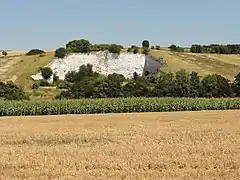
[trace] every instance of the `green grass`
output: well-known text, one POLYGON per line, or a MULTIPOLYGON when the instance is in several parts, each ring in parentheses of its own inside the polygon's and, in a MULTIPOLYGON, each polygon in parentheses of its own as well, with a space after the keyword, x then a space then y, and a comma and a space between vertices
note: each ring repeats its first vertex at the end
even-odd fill
POLYGON ((37 115, 50 115, 73 114, 85 114, 108 113, 120 113, 143 112, 161 112, 184 111, 214 110, 219 110, 240 109, 240 99, 236 98, 216 99, 207 99, 201 98, 197 99, 189 98, 118 98, 114 99, 94 99, 72 100, 38 101, 0 101, 0 116, 14 116, 37 115))

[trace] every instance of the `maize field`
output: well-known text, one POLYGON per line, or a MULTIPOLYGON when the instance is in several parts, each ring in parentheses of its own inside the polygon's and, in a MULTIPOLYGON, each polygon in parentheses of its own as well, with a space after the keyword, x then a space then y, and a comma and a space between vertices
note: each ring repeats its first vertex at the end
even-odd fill
POLYGON ((162 112, 185 111, 215 110, 229 110, 240 109, 240 98, 216 98, 212 99, 198 98, 136 98, 114 98, 112 99, 94 99, 72 100, 64 100, 42 101, 0 101, 0 116, 18 116, 41 115, 50 115, 73 114, 91 114, 114 113, 121 113, 144 112, 162 112))

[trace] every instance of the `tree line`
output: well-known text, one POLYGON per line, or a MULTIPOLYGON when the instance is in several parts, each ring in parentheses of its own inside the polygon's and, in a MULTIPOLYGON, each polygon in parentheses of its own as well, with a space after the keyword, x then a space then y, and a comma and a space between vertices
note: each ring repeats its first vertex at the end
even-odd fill
POLYGON ((213 74, 202 77, 196 72, 192 72, 190 73, 183 69, 181 69, 175 73, 170 73, 162 72, 155 74, 145 72, 143 76, 140 76, 134 72, 132 79, 126 79, 123 75, 115 73, 105 76, 104 76, 92 71, 92 65, 88 64, 80 67, 78 72, 70 72, 65 76, 65 80, 58 84, 57 87, 66 89, 55 98, 60 99, 68 99, 91 98, 105 98, 128 97, 191 97, 195 98, 200 97, 212 98, 227 97, 240 97, 240 72, 235 78, 234 82, 230 82, 227 78, 217 74, 213 74))
POLYGON ((195 53, 208 53, 225 54, 240 54, 240 44, 234 44, 222 45, 218 44, 204 45, 195 44, 191 46, 190 51, 190 52, 195 53))

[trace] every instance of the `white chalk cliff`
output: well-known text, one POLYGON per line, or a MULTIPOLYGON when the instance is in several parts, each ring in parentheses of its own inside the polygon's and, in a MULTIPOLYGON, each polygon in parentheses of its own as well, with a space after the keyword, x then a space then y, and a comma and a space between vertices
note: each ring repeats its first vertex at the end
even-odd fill
MULTIPOLYGON (((89 64, 93 65, 93 71, 105 75, 116 73, 124 75, 127 78, 132 78, 135 71, 138 75, 142 75, 146 71, 152 72, 156 72, 160 70, 161 64, 153 59, 152 57, 147 56, 143 54, 124 53, 116 54, 110 53, 107 51, 101 52, 93 52, 89 54, 74 53, 69 55, 62 59, 56 58, 46 66, 49 67, 53 70, 53 73, 57 75, 60 79, 64 79, 66 74, 70 71, 78 71, 80 66, 89 64)), ((34 80, 38 80, 43 79, 41 73, 31 76, 34 80)), ((49 81, 52 82, 53 80, 53 75, 49 81)))

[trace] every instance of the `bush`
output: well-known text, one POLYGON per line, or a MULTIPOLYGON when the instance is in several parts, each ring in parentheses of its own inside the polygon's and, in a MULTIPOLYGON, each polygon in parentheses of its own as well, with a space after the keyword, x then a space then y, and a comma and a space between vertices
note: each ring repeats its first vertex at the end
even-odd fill
POLYGON ((132 50, 133 49, 129 48, 128 47, 127 52, 131 52, 132 50))
POLYGON ((172 45, 169 47, 171 51, 178 52, 184 52, 184 48, 174 45, 172 45))
POLYGON ((16 85, 12 82, 8 82, 6 83, 0 82, 0 98, 2 98, 6 100, 27 100, 29 99, 28 95, 24 92, 23 88, 16 85))
POLYGON ((39 80, 39 85, 44 87, 44 86, 48 87, 46 86, 50 86, 50 84, 46 79, 43 79, 39 80))
POLYGON ((3 56, 7 56, 8 53, 6 51, 2 51, 2 54, 3 56))
POLYGON ((144 40, 142 43, 142 47, 145 48, 147 48, 147 50, 150 46, 150 44, 148 40, 144 40))
POLYGON ((43 50, 35 49, 30 50, 28 53, 25 54, 29 56, 32 55, 39 55, 45 53, 43 50))
POLYGON ((151 49, 154 50, 156 48, 153 46, 151 46, 151 49))
POLYGON ((53 72, 51 68, 49 67, 43 67, 45 68, 41 68, 41 73, 44 79, 46 80, 50 78, 52 76, 53 72))
POLYGON ((61 48, 63 47, 59 48, 55 51, 55 55, 54 56, 58 58, 63 58, 67 55, 66 54, 65 48, 61 48))
POLYGON ((160 46, 158 44, 156 47, 156 50, 160 50, 160 46))
POLYGON ((35 90, 39 88, 39 86, 40 86, 38 82, 34 82, 32 86, 32 89, 36 89, 35 90))
POLYGON ((109 49, 109 52, 117 54, 120 54, 121 50, 121 49, 118 45, 114 44, 113 44, 109 47, 108 51, 109 49))
POLYGON ((79 39, 81 40, 75 40, 71 41, 66 44, 66 48, 69 52, 76 53, 89 53, 90 51, 90 47, 91 45, 89 41, 84 39, 79 39))

